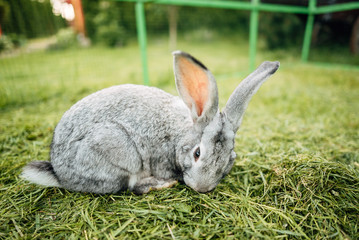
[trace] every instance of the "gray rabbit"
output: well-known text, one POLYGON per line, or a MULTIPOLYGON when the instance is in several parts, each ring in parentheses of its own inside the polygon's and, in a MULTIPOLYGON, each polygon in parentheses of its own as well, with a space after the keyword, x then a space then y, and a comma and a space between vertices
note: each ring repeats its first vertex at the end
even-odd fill
POLYGON ((280 62, 264 62, 239 85, 230 97, 223 111, 219 112, 217 87, 215 79, 209 70, 200 62, 185 52, 174 51, 174 72, 177 89, 181 98, 169 94, 157 88, 129 84, 111 87, 92 94, 79 101, 65 113, 55 129, 50 152, 51 161, 32 161, 24 168, 21 176, 28 181, 42 185, 60 187, 75 191, 99 193, 115 193, 128 189, 137 194, 143 194, 155 189, 171 187, 179 181, 202 193, 213 190, 223 177, 227 175, 232 167, 236 156, 234 150, 235 135, 240 126, 246 108, 252 96, 266 79, 278 69, 280 62))

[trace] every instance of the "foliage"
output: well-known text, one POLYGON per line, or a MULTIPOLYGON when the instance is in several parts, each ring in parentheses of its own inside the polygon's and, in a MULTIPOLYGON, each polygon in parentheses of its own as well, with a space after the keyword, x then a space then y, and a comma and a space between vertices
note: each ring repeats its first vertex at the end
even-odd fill
POLYGON ((270 49, 285 48, 293 46, 301 45, 303 40, 304 32, 304 28, 305 24, 300 20, 298 16, 293 14, 273 13, 262 13, 260 16, 260 25, 259 23, 260 30, 260 34, 265 38, 267 46, 270 49))
MULTIPOLYGON (((88 37, 91 38, 92 42, 107 45, 105 46, 113 47, 126 45, 129 36, 135 36, 135 34, 129 34, 133 29, 135 33, 135 28, 129 30, 126 26, 126 22, 123 16, 126 12, 126 9, 121 6, 126 6, 126 3, 120 4, 116 2, 106 1, 95 1, 83 0, 83 6, 85 17, 86 29, 88 37)), ((131 20, 132 24, 135 24, 135 20, 133 14, 131 14, 132 16, 131 20)))
POLYGON ((49 46, 49 49, 52 50, 62 50, 78 46, 76 35, 72 28, 66 28, 59 30, 59 31, 56 35, 56 43, 53 44, 49 46))
POLYGON ((0 53, 6 51, 12 50, 14 47, 14 45, 10 37, 3 35, 0 39, 0 53))
MULTIPOLYGON (((237 137, 235 150, 238 156, 234 168, 212 193, 199 194, 180 183, 174 187, 140 196, 127 192, 115 195, 99 195, 71 192, 57 188, 45 188, 22 181, 18 176, 23 166, 33 160, 47 160, 53 131, 62 114, 77 101, 92 92, 112 85, 126 83, 141 83, 140 60, 137 45, 130 43, 125 48, 111 49, 100 47, 50 52, 38 52, 0 60, 0 173, 0 239, 20 238, 25 239, 120 239, 125 238, 164 239, 279 239, 359 239, 359 168, 358 137, 359 125, 357 115, 359 111, 358 70, 346 70, 334 65, 329 68, 299 63, 297 54, 287 51, 282 55, 278 52, 259 52, 258 60, 277 59, 281 61, 281 68, 259 91, 250 104, 237 137)), ((217 77, 221 108, 245 74, 236 72, 247 68, 247 42, 237 36, 232 38, 224 37, 213 42, 179 41, 179 48, 191 52, 205 63, 217 77)), ((150 78, 152 84, 176 95, 172 70, 172 59, 169 51, 163 46, 167 39, 157 39, 156 43, 149 41, 150 78)))
POLYGON ((13 34, 8 34, 8 35, 12 42, 15 48, 17 48, 25 45, 26 41, 26 40, 25 36, 19 34, 11 33, 13 34))
POLYGON ((208 29, 216 32, 223 33, 231 34, 236 33, 248 34, 249 24, 249 11, 241 11, 221 9, 209 8, 179 7, 178 25, 179 31, 183 32, 192 31, 196 29, 208 29))
MULTIPOLYGON (((121 44, 126 43, 129 38, 133 38, 137 36, 134 4, 126 2, 98 1, 94 1, 84 0, 83 4, 86 21, 87 31, 90 38, 98 42, 104 42, 106 45, 113 46, 120 41, 121 44)), ((244 11, 238 11, 209 8, 177 7, 178 11, 178 31, 183 34, 199 29, 208 30, 221 33, 233 34, 233 29, 237 32, 246 33, 248 28, 249 20, 249 13, 244 11)), ((145 5, 146 24, 148 34, 154 36, 163 35, 167 35, 169 30, 168 21, 168 6, 150 3, 145 5)))
POLYGON ((105 43, 105 45, 112 47, 125 45, 127 41, 126 31, 119 23, 118 9, 112 4, 108 2, 103 2, 100 6, 100 10, 98 14, 94 17, 94 22, 97 27, 96 31, 95 40, 99 42, 105 43))
POLYGON ((10 10, 10 7, 8 3, 3 0, 0 0, 0 25, 2 25, 4 21, 8 19, 10 10))
POLYGON ((39 1, 21 0, 5 0, 10 7, 10 13, 8 18, 4 22, 2 26, 3 32, 8 34, 12 33, 22 35, 28 38, 33 38, 37 37, 48 36, 56 33, 59 29, 66 25, 64 21, 61 17, 54 16, 52 12, 52 8, 50 0, 39 1))
POLYGON ((16 34, 11 34, 7 35, 2 35, 0 38, 0 52, 10 51, 16 48, 20 47, 24 45, 26 41, 24 37, 20 35, 16 34))

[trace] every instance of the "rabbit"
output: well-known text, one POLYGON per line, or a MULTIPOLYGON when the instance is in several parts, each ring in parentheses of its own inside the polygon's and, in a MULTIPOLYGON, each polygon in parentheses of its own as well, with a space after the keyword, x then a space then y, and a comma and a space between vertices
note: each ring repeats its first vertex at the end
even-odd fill
POLYGON ((264 62, 258 68, 239 84, 230 97, 222 112, 219 111, 217 85, 214 77, 207 67, 189 54, 181 51, 174 51, 174 73, 176 86, 180 97, 174 96, 155 87, 127 84, 110 87, 91 94, 74 104, 62 117, 55 129, 51 145, 50 157, 51 161, 33 161, 24 167, 21 177, 31 182, 46 186, 61 187, 72 191, 89 192, 98 194, 117 193, 126 190, 139 194, 145 194, 152 190, 172 187, 180 181, 199 193, 211 192, 230 171, 236 157, 234 150, 235 135, 241 124, 244 113, 251 98, 267 78, 277 71, 280 62, 264 62))

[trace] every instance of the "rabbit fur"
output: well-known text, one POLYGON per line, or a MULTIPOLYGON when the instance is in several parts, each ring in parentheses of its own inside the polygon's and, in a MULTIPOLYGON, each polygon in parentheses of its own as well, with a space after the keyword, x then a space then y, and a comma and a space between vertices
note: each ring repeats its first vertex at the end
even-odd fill
POLYGON ((235 135, 240 126, 244 112, 252 96, 266 79, 278 69, 280 62, 264 62, 235 89, 221 113, 218 108, 218 94, 216 82, 210 71, 200 62, 185 52, 174 51, 174 73, 179 97, 167 93, 157 88, 128 84, 116 86, 101 90, 84 98, 71 107, 63 116, 54 131, 50 155, 51 161, 34 161, 25 166, 21 176, 28 181, 47 186, 54 186, 76 191, 98 193, 116 193, 128 189, 137 194, 143 194, 155 189, 170 187, 180 181, 199 192, 207 192, 213 190, 224 176, 228 174, 233 165, 235 157, 234 146, 235 135))

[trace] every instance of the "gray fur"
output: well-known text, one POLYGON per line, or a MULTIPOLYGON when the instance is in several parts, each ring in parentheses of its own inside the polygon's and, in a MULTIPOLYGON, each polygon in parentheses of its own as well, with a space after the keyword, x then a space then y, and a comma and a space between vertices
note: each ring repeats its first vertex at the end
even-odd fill
POLYGON ((234 125, 234 127, 238 129, 240 127, 243 117, 245 111, 252 96, 257 92, 260 87, 270 76, 276 72, 279 67, 280 63, 278 61, 274 62, 264 61, 259 67, 240 83, 230 97, 223 111, 227 116, 228 120, 234 125))
POLYGON ((246 83, 243 90, 237 88, 228 103, 224 113, 218 112, 218 97, 216 83, 213 76, 205 66, 187 53, 176 51, 174 55, 174 66, 177 88, 181 88, 181 78, 178 74, 177 57, 184 57, 201 68, 208 75, 210 97, 200 117, 181 99, 156 88, 128 84, 107 88, 92 94, 79 101, 65 113, 55 129, 50 154, 51 162, 33 162, 24 168, 22 175, 25 179, 40 184, 50 186, 58 186, 75 191, 99 193, 115 193, 128 189, 138 194, 146 193, 152 189, 159 189, 172 186, 178 181, 183 182, 198 192, 207 192, 213 190, 222 178, 230 171, 235 159, 234 144, 235 134, 238 128, 237 119, 241 119, 245 108, 254 92, 259 88, 256 75, 259 74, 260 78, 266 78, 276 70, 271 64, 264 65, 266 69, 273 68, 272 72, 268 71, 262 72, 257 69, 254 73, 255 85, 246 83), (35 176, 52 176, 48 184, 38 180, 35 176), (200 146, 201 156, 195 161, 194 152, 200 146), (238 99, 232 100, 238 95, 238 99))

